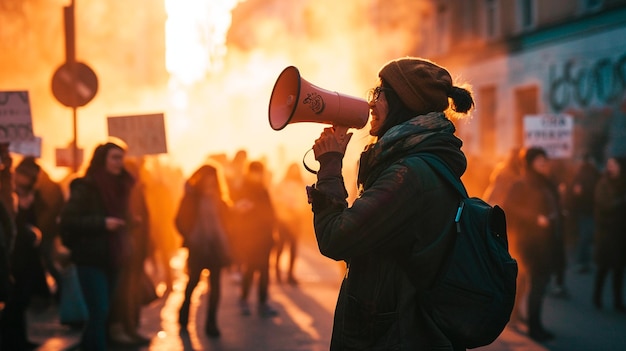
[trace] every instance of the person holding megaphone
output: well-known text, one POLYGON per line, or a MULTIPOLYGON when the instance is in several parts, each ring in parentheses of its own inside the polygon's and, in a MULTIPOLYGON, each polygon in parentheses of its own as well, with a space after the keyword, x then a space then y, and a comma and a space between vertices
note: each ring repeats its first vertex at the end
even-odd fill
POLYGON ((387 62, 378 72, 378 85, 369 91, 368 98, 372 143, 366 146, 360 157, 358 179, 359 195, 349 207, 342 173, 342 161, 352 133, 336 137, 334 127, 325 128, 313 146, 314 157, 320 164, 316 184, 306 188, 314 215, 314 227, 320 252, 329 258, 346 261, 348 269, 341 287, 336 307, 330 350, 360 349, 455 350, 465 349, 445 336, 416 302, 418 289, 431 285, 443 259, 452 243, 453 235, 441 235, 459 201, 458 193, 420 157, 426 155, 438 157, 459 179, 466 169, 467 161, 461 147, 463 142, 454 135, 456 129, 448 116, 468 113, 475 103, 468 88, 455 86, 448 71, 430 60, 414 57, 404 57, 387 62), (405 256, 430 246, 435 248, 419 270, 407 267, 405 256))

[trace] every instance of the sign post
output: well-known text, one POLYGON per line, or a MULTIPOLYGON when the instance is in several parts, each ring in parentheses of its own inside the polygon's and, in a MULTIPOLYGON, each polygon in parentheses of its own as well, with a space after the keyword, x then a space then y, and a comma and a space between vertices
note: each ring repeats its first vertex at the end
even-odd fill
POLYGON ((83 63, 76 61, 75 54, 75 39, 74 0, 72 0, 69 6, 64 7, 65 40, 66 56, 66 62, 59 67, 55 72, 52 79, 52 91, 55 98, 64 105, 72 108, 73 114, 73 139, 72 143, 73 155, 73 171, 76 172, 78 168, 77 124, 77 108, 85 105, 93 99, 97 92, 98 88, 98 82, 96 74, 90 67, 83 63))

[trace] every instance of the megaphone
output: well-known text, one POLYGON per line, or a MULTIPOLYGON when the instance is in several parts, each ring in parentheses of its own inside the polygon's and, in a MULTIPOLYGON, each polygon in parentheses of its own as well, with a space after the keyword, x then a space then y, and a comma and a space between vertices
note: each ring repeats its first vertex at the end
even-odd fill
POLYGON ((359 98, 323 89, 312 84, 302 78, 297 67, 289 66, 282 71, 274 85, 269 105, 269 124, 275 130, 281 130, 290 123, 309 122, 332 124, 335 128, 335 136, 342 140, 349 128, 361 129, 366 125, 369 115, 369 106, 366 100, 359 98))

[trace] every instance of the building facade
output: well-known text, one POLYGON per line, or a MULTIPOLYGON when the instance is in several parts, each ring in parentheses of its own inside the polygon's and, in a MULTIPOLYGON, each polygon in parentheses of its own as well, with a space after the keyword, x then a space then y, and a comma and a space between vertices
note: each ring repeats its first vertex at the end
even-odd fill
POLYGON ((573 119, 571 159, 578 159, 584 154, 592 154, 600 164, 607 157, 613 155, 626 155, 626 123, 624 99, 626 92, 626 0, 569 0, 559 1, 519 0, 475 0, 451 1, 435 0, 430 3, 430 9, 421 14, 424 25, 419 55, 427 57, 459 74, 458 78, 471 84, 477 107, 471 120, 457 124, 468 154, 497 162, 505 157, 512 148, 524 146, 525 134, 524 117, 531 115, 565 114, 573 119))

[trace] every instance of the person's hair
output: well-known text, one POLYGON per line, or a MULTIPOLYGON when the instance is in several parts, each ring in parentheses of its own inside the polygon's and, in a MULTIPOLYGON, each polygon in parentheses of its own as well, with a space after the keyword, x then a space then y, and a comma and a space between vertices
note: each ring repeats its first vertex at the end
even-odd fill
POLYGON ((385 119, 381 125, 378 134, 381 138, 389 129, 410 119, 417 115, 403 103, 397 94, 385 80, 381 79, 381 85, 384 89, 385 98, 387 102, 389 110, 385 119))
POLYGON ((470 90, 468 85, 466 85, 461 87, 457 86, 453 86, 449 96, 452 102, 450 106, 451 110, 457 113, 465 114, 474 107, 474 101, 470 90))
POLYGON ((526 169, 530 169, 532 168, 532 164, 533 162, 536 158, 541 156, 547 158, 547 152, 541 147, 535 146, 524 149, 522 149, 521 152, 522 159, 524 160, 526 169))
POLYGON ((41 168, 37 163, 35 157, 31 156, 25 156, 15 168, 15 172, 22 174, 29 178, 34 185, 40 172, 41 168))
POLYGON ((217 182, 217 186, 220 198, 227 204, 231 203, 228 186, 224 174, 222 165, 218 162, 214 160, 207 160, 205 164, 198 168, 191 176, 188 181, 189 186, 197 193, 202 192, 203 181, 208 177, 215 177, 217 182))
MULTIPOLYGON (((388 83, 383 79, 381 79, 381 85, 384 89, 385 98, 389 108, 388 113, 380 128, 379 137, 385 134, 388 130, 397 125, 407 121, 419 114, 405 105, 398 95, 388 83)), ((431 112, 445 112, 449 116, 460 118, 460 114, 465 114, 475 105, 470 91, 465 88, 453 86, 449 97, 452 101, 452 103, 447 111, 428 111, 431 112)))
POLYGON ((263 173, 265 169, 264 165, 262 162, 258 161, 253 161, 249 163, 248 168, 248 172, 254 172, 263 173))
POLYGON ((95 149, 89 165, 86 172, 86 175, 93 175, 94 173, 103 171, 105 169, 107 156, 110 150, 114 149, 118 149, 125 152, 124 148, 112 142, 108 142, 103 144, 98 145, 95 149))

